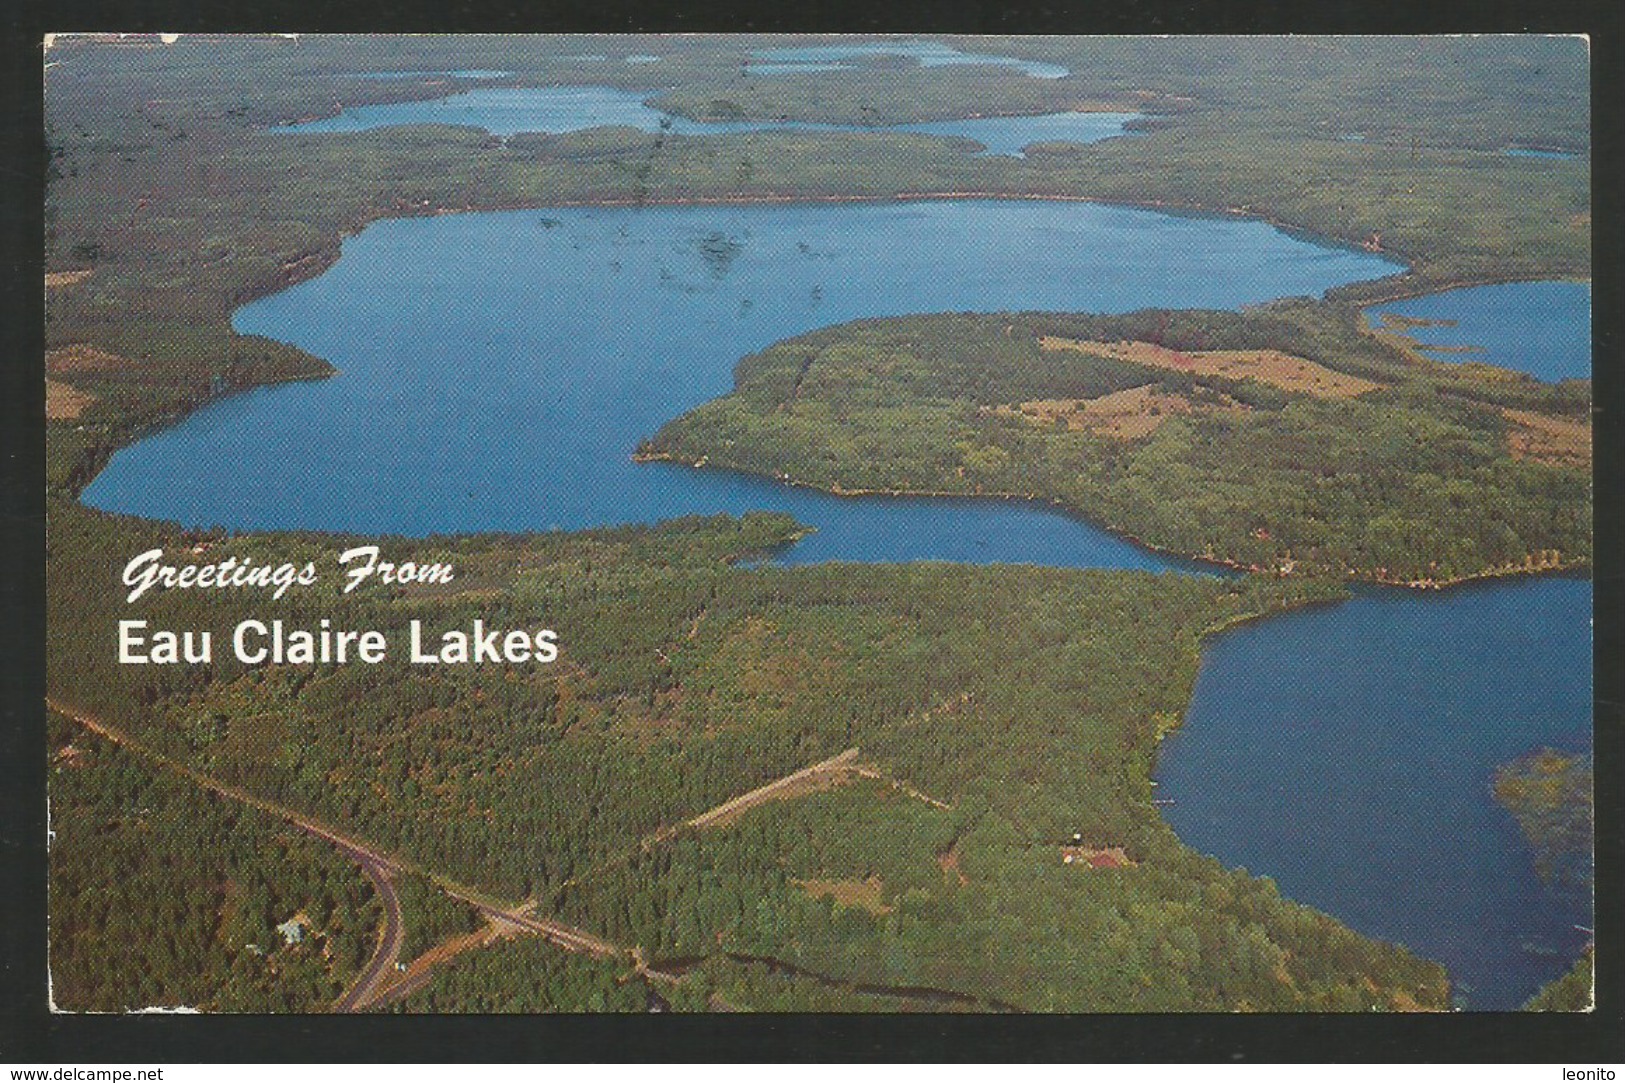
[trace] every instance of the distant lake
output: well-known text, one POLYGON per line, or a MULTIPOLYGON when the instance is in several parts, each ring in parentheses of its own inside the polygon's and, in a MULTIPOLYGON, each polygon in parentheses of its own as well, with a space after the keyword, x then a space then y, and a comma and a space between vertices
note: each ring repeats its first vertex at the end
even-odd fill
POLYGON ((388 71, 355 73, 350 77, 380 80, 399 80, 419 78, 454 77, 468 79, 491 79, 507 77, 513 74, 509 71, 476 69, 450 71, 446 70, 436 71, 388 71))
POLYGON ((1457 289, 1375 306, 1366 311, 1374 326, 1384 313, 1454 325, 1421 326, 1395 329, 1416 340, 1429 355, 1445 361, 1479 361, 1524 372, 1546 381, 1591 377, 1591 288, 1588 282, 1541 281, 1500 284, 1457 289))
POLYGON ((361 131, 381 127, 415 124, 442 124, 475 127, 503 136, 526 132, 562 133, 604 126, 627 126, 650 132, 665 130, 677 135, 717 135, 757 130, 900 131, 971 138, 985 144, 987 154, 1018 156, 1022 147, 1035 142, 1058 140, 1087 143, 1125 134, 1124 124, 1140 114, 1071 112, 1019 117, 988 117, 874 128, 858 126, 758 120, 699 122, 660 111, 643 104, 656 91, 630 91, 602 86, 565 86, 557 87, 482 87, 430 100, 355 106, 328 118, 274 128, 274 132, 290 134, 361 131))
POLYGON ((1187 845, 1276 881, 1284 895, 1329 912, 1362 933, 1398 942, 1449 967, 1457 995, 1472 1009, 1512 1009, 1571 966, 1590 937, 1573 926, 1593 927, 1591 902, 1585 891, 1542 883, 1516 822, 1490 790, 1496 767, 1546 746, 1572 752, 1591 749, 1591 583, 1585 579, 1544 578, 1470 586, 1435 595, 1368 589, 1346 604, 1291 613, 1224 632, 1209 643, 1185 726, 1166 740, 1157 767, 1164 815, 1187 845))
POLYGON ((1504 148, 1502 153, 1509 156, 1568 160, 1576 158, 1576 154, 1570 152, 1519 147, 1504 148))
POLYGON ((758 74, 829 70, 852 66, 856 62, 884 57, 896 57, 917 60, 923 68, 957 65, 985 65, 1011 67, 1037 78, 1058 79, 1069 75, 1068 68, 1053 64, 1000 55, 962 52, 941 42, 926 40, 909 40, 764 49, 754 53, 750 72, 758 74))
POLYGON ((1362 250, 1317 245, 1254 220, 1173 215, 1097 204, 1024 201, 934 201, 896 204, 552 209, 379 221, 344 243, 342 258, 327 273, 238 310, 236 329, 294 343, 340 367, 334 379, 262 389, 218 402, 119 452, 83 495, 93 507, 244 529, 315 528, 407 534, 584 527, 755 508, 788 510, 820 530, 791 557, 884 560, 924 558, 1144 567, 1168 563, 1051 509, 1012 504, 842 499, 743 476, 630 462, 638 441, 692 407, 728 391, 737 358, 785 337, 858 317, 941 311, 1061 310, 1123 311, 1155 305, 1231 307, 1392 273, 1394 263, 1362 250))

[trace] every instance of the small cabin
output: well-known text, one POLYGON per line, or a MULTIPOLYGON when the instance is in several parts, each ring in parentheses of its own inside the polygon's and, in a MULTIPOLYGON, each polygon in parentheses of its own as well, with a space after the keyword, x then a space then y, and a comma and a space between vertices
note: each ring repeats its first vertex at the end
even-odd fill
POLYGON ((1075 844, 1060 847, 1060 851, 1063 865, 1078 865, 1093 869, 1122 868, 1134 867, 1137 863, 1128 856, 1122 847, 1116 846, 1102 848, 1075 844))

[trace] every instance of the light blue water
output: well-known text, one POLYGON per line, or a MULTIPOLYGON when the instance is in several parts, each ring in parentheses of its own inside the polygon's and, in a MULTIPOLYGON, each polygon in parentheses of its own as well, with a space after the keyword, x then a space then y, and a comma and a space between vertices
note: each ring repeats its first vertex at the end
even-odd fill
POLYGON ((841 70, 849 66, 843 63, 827 62, 795 62, 771 63, 751 62, 745 69, 747 74, 756 75, 770 75, 793 74, 804 72, 829 71, 841 70))
POLYGON ((372 72, 358 73, 352 77, 380 80, 397 80, 418 78, 453 77, 468 79, 491 79, 507 77, 514 73, 508 71, 471 69, 450 71, 443 70, 372 72))
POLYGON ((83 495, 93 506, 197 524, 252 528, 315 528, 408 534, 585 527, 754 508, 782 508, 820 529, 795 558, 1020 560, 1123 567, 1161 566, 1159 559, 1079 522, 1033 506, 842 499, 718 472, 634 464, 632 450, 666 421, 730 389, 735 360, 787 336, 858 317, 938 311, 1063 310, 1120 311, 1155 305, 1227 307, 1392 273, 1393 263, 1363 251, 1317 246, 1256 221, 1184 216, 1081 203, 946 201, 905 204, 559 209, 382 221, 345 242, 342 259, 324 275, 238 310, 236 329, 292 342, 340 367, 334 379, 265 389, 219 402, 118 453, 83 495))
POLYGON ((1437 595, 1372 590, 1343 605, 1287 614, 1222 634, 1209 643, 1185 726, 1165 742, 1157 768, 1164 815, 1187 845, 1276 880, 1283 894, 1333 914, 1360 932, 1398 942, 1447 966, 1466 1007, 1509 1010, 1569 968, 1590 937, 1573 926, 1593 927, 1589 892, 1542 883, 1514 819, 1492 796, 1495 768, 1547 745, 1572 752, 1591 749, 1591 582, 1548 578, 1467 587, 1437 595))
POLYGON ((1140 115, 1125 113, 1087 113, 1068 112, 1024 117, 989 117, 900 125, 883 129, 946 136, 960 136, 975 139, 983 144, 987 155, 1023 157, 1022 150, 1033 143, 1060 141, 1079 143, 1091 143, 1118 136, 1135 134, 1125 131, 1125 124, 1140 115))
POLYGON ((1020 117, 988 117, 877 128, 784 121, 699 122, 662 112, 643 104, 652 92, 623 90, 601 86, 534 87, 483 87, 431 100, 356 106, 333 117, 272 129, 284 133, 352 132, 406 124, 442 124, 478 127, 498 135, 532 132, 562 133, 604 126, 627 126, 650 132, 665 131, 680 135, 716 135, 758 130, 905 131, 972 138, 987 146, 983 153, 1018 156, 1021 148, 1033 142, 1059 140, 1087 143, 1124 134, 1124 124, 1139 114, 1125 113, 1065 113, 1020 117))
POLYGON ((1508 156, 1567 160, 1577 158, 1575 154, 1568 152, 1518 147, 1504 148, 1502 153, 1508 156))
POLYGON ((989 65, 1015 68, 1035 78, 1058 79, 1069 75, 1068 69, 1054 64, 1005 56, 962 52, 941 42, 926 39, 765 49, 752 54, 757 62, 749 70, 762 74, 770 67, 779 73, 828 69, 849 66, 854 62, 884 56, 914 58, 924 67, 963 65, 989 65))
POLYGON ((1478 361, 1525 372, 1547 381, 1591 377, 1590 284, 1585 282, 1540 281, 1512 283, 1465 288, 1374 306, 1367 314, 1374 326, 1383 312, 1427 320, 1454 321, 1455 326, 1424 326, 1403 330, 1405 334, 1426 346, 1475 347, 1471 352, 1435 351, 1431 355, 1446 361, 1478 361))
POLYGON ((525 132, 563 133, 604 126, 628 126, 651 132, 665 130, 684 135, 722 134, 773 127, 832 127, 774 122, 704 123, 666 114, 645 105, 643 100, 655 92, 622 90, 604 86, 563 86, 555 87, 484 87, 429 100, 356 106, 332 117, 272 129, 282 133, 352 132, 381 127, 414 124, 441 124, 478 127, 502 136, 525 132))

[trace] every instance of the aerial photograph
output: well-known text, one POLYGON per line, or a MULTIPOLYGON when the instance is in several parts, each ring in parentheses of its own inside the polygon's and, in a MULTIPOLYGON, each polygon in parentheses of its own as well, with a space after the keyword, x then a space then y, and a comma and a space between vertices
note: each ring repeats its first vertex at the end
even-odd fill
POLYGON ((1586 1012, 1594 1006, 1591 44, 1582 36, 361 35, 76 33, 44 38, 48 1007, 55 1013, 1151 1013, 1586 1012))

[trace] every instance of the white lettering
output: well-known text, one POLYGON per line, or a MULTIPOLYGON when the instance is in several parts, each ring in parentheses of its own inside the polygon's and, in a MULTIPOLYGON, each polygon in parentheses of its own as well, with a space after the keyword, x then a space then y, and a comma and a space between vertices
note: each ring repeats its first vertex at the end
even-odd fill
POLYGON ((134 602, 152 586, 158 574, 158 569, 155 562, 162 557, 163 549, 152 549, 133 558, 126 565, 123 575, 123 584, 133 588, 127 597, 127 602, 134 602))
POLYGON ((131 634, 146 627, 146 621, 123 620, 119 622, 119 663, 124 664, 146 664, 148 660, 144 655, 137 656, 134 651, 140 649, 144 641, 142 636, 131 634))

